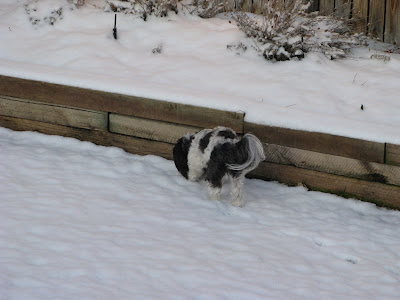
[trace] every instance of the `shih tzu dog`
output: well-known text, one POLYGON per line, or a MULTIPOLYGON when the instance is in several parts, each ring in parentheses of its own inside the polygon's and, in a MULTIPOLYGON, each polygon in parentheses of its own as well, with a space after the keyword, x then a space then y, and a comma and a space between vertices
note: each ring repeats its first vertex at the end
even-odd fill
POLYGON ((216 200, 220 200, 221 195, 222 183, 224 176, 230 177, 232 185, 231 189, 232 205, 241 206, 244 204, 242 198, 242 187, 245 175, 249 172, 257 167, 259 163, 265 159, 263 147, 261 143, 257 137, 251 134, 246 134, 242 137, 238 137, 232 129, 224 127, 217 127, 213 129, 205 129, 196 133, 189 133, 178 140, 173 150, 174 161, 177 169, 185 178, 191 181, 205 180, 207 182, 211 199, 216 200))

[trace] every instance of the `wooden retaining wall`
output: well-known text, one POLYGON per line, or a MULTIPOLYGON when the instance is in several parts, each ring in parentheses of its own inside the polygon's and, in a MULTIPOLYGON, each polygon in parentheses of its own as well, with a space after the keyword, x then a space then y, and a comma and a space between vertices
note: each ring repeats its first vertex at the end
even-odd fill
POLYGON ((373 142, 315 132, 310 132, 253 124, 246 121, 244 114, 130 96, 4 76, 0 76, 0 126, 23 131, 27 130, 41 132, 46 134, 67 136, 106 146, 114 146, 122 148, 129 152, 142 155, 151 154, 172 159, 173 144, 186 133, 217 126, 229 126, 239 133, 252 132, 262 140, 267 158, 257 169, 252 172, 251 176, 268 180, 274 180, 291 185, 302 185, 312 190, 317 190, 365 200, 383 206, 400 209, 400 145, 373 142))
MULTIPOLYGON (((319 11, 324 15, 334 15, 341 18, 348 19, 352 19, 355 23, 356 32, 362 32, 381 41, 392 44, 400 45, 400 0, 314 0, 311 7, 311 11, 319 11)), ((262 14, 266 4, 270 0, 219 0, 223 4, 226 11, 232 11, 237 10, 262 14)))

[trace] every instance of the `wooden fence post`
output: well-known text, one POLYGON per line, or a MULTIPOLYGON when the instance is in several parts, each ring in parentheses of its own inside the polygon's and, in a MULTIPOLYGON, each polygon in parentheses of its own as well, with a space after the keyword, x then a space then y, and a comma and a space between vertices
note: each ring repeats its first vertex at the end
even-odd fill
POLYGON ((351 12, 351 0, 335 0, 335 15, 338 17, 346 19, 346 20, 350 18, 351 12))
POLYGON ((361 33, 367 33, 368 27, 368 4, 369 4, 367 0, 353 0, 353 17, 355 20, 355 28, 356 32, 361 33))
POLYGON ((370 36, 377 38, 382 41, 384 40, 385 8, 385 0, 370 0, 369 15, 369 32, 368 32, 370 36))
POLYGON ((319 11, 320 9, 320 0, 313 0, 312 7, 311 5, 310 11, 319 11))
POLYGON ((396 45, 400 45, 400 0, 387 0, 386 5, 386 17, 384 37, 384 42, 391 43, 396 45))
POLYGON ((319 0, 319 9, 321 13, 321 14, 326 15, 331 15, 335 12, 334 11, 335 0, 319 0))

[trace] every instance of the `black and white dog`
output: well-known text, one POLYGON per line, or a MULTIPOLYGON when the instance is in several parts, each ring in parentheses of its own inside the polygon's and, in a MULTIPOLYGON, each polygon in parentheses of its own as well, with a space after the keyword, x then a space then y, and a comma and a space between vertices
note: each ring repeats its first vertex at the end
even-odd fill
POLYGON ((242 187, 245 175, 249 172, 257 167, 259 163, 265 159, 263 147, 261 143, 257 137, 251 134, 245 134, 242 138, 238 137, 232 129, 224 127, 217 127, 213 129, 205 129, 196 133, 189 133, 179 139, 173 150, 174 162, 179 172, 187 179, 191 181, 195 181, 204 180, 208 183, 210 198, 214 200, 220 200, 223 176, 227 175, 231 178, 232 186, 231 192, 232 200, 232 205, 241 206, 244 204, 242 198, 242 187))

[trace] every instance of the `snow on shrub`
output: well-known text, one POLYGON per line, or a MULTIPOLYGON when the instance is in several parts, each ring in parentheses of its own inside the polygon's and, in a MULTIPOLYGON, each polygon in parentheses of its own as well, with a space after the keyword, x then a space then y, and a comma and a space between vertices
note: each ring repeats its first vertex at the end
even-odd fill
MULTIPOLYGON (((364 44, 367 38, 360 34, 355 34, 351 26, 353 20, 345 21, 329 16, 320 16, 316 13, 307 13, 312 0, 264 0, 264 10, 262 15, 258 15, 237 11, 228 14, 236 23, 239 29, 243 31, 251 42, 239 41, 237 45, 228 45, 227 49, 243 54, 248 48, 254 49, 267 60, 282 61, 304 58, 305 53, 312 51, 324 53, 329 59, 344 58, 351 48, 364 44)), ((205 18, 213 17, 222 12, 228 7, 228 0, 187 0, 183 1, 175 0, 104 0, 105 5, 104 10, 108 12, 120 12, 137 15, 146 21, 149 15, 153 15, 157 17, 166 17, 171 12, 178 13, 179 9, 185 9, 190 13, 205 18)), ((76 8, 85 4, 85 0, 26 0, 25 9, 30 21, 34 25, 48 24, 53 25, 63 18, 63 10, 76 8)), ((234 9, 240 10, 245 0, 236 0, 234 9)))
POLYGON ((178 0, 122 0, 106 0, 106 4, 105 11, 120 12, 124 12, 127 14, 140 14, 142 18, 146 21, 149 15, 154 15, 158 17, 164 17, 168 16, 168 13, 172 11, 178 14, 178 8, 177 6, 178 0))
POLYGON ((86 0, 26 0, 24 4, 25 11, 32 25, 37 26, 50 25, 54 25, 58 21, 63 19, 63 12, 67 9, 72 10, 84 4, 86 0))
MULTIPOLYGON (((214 0, 191 0, 193 1, 189 1, 185 4, 181 4, 192 14, 194 14, 199 16, 202 18, 212 18, 216 16, 218 14, 224 12, 224 8, 228 1, 214 0)), ((243 0, 238 1, 243 2, 243 0)))
POLYGON ((255 15, 242 12, 232 13, 233 19, 237 22, 237 26, 249 37, 253 40, 255 49, 259 51, 267 60, 283 61, 304 58, 304 53, 311 51, 321 52, 325 54, 328 58, 333 59, 345 57, 348 50, 354 47, 365 43, 365 36, 352 33, 351 23, 329 16, 320 16, 316 13, 308 13, 308 11, 311 1, 307 0, 288 0, 284 2, 280 0, 269 0, 266 4, 263 16, 255 15))

